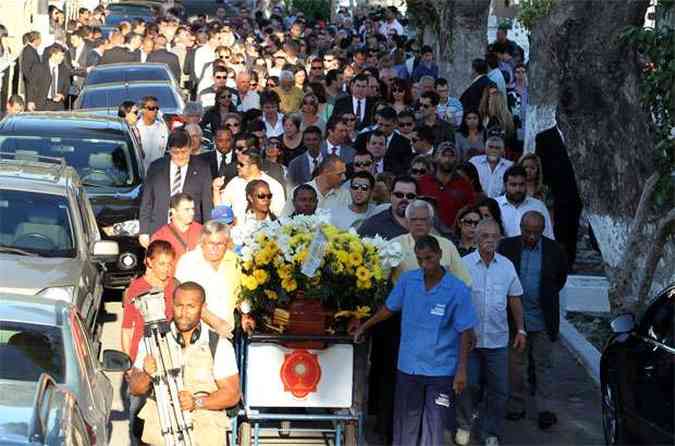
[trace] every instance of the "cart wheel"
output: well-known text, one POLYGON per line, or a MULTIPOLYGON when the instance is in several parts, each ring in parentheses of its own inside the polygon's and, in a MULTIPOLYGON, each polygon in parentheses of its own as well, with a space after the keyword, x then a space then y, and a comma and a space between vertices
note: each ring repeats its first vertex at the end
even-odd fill
POLYGON ((346 446, 357 446, 358 442, 357 426, 356 422, 346 422, 344 430, 344 443, 342 443, 346 446))
POLYGON ((252 438, 251 425, 249 422, 242 422, 239 427, 238 442, 238 446, 250 446, 252 442, 252 438))
POLYGON ((291 422, 289 421, 281 421, 280 426, 280 428, 278 432, 278 435, 283 438, 287 438, 290 437, 291 433, 290 428, 291 430, 291 422))

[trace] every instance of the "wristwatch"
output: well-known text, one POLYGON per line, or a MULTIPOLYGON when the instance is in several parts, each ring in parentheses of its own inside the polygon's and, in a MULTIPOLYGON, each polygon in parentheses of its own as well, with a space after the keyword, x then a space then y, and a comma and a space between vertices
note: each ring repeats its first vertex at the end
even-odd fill
POLYGON ((203 398, 201 397, 195 400, 195 405, 197 409, 203 409, 205 402, 203 398))
POLYGON ((521 329, 519 329, 518 332, 518 334, 520 334, 524 336, 527 336, 527 332, 525 330, 521 329))

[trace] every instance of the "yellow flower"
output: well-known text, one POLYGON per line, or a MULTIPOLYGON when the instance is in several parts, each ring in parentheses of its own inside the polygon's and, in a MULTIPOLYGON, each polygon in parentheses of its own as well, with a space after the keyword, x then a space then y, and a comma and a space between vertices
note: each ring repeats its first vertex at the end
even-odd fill
POLYGON ((242 280, 242 285, 249 290, 253 291, 254 290, 258 287, 258 283, 256 279, 251 275, 242 275, 241 282, 242 280))
POLYGON ((317 274, 310 279, 310 284, 314 286, 318 286, 319 285, 321 281, 321 277, 320 274, 317 274))
POLYGON ((363 252, 363 247, 361 243, 358 239, 353 239, 349 241, 349 247, 352 252, 356 252, 361 253, 363 252))
POLYGON ((267 289, 263 291, 264 292, 268 299, 271 300, 275 301, 278 299, 278 295, 275 291, 267 289))
POLYGON ((265 250, 260 250, 262 251, 257 252, 254 257, 255 263, 258 265, 264 266, 268 264, 270 260, 270 258, 265 250))
POLYGON ((268 274, 265 270, 261 269, 257 269, 253 272, 253 276, 258 283, 259 284, 263 284, 267 282, 269 278, 268 274))
POLYGON ((335 254, 337 260, 343 264, 344 264, 348 263, 349 259, 349 255, 346 251, 342 250, 338 250, 335 254))
POLYGON ((377 266, 373 269, 372 273, 375 280, 379 281, 383 279, 383 274, 382 269, 378 266, 377 266))
POLYGON ((348 264, 351 266, 356 268, 362 264, 363 260, 361 253, 357 252, 350 252, 349 257, 348 264))
POLYGON ((366 268, 362 266, 359 266, 356 271, 356 276, 358 281, 360 281, 364 282, 370 279, 371 277, 371 272, 366 268))
POLYGON ((303 263, 306 258, 308 254, 308 250, 307 249, 303 249, 295 255, 295 261, 298 263, 303 263))
POLYGON ((352 316, 357 319, 363 319, 369 317, 371 312, 371 308, 368 306, 358 306, 355 311, 352 312, 352 316))
POLYGON ((365 281, 357 280, 357 288, 360 289, 370 289, 371 287, 371 281, 369 280, 365 281))
POLYGON ((286 292, 292 292, 296 290, 297 288, 297 283, 294 279, 290 278, 286 278, 288 279, 283 279, 281 283, 282 286, 286 292))
POLYGON ((255 239, 258 244, 261 245, 267 240, 267 238, 264 233, 259 233, 256 237, 255 239))
POLYGON ((249 271, 253 266, 253 265, 252 261, 244 261, 242 264, 242 269, 245 271, 249 271))

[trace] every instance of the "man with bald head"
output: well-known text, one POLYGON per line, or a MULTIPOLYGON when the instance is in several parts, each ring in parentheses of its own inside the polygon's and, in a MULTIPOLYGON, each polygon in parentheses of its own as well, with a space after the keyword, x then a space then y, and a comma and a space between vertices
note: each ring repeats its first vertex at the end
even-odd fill
POLYGON ((238 112, 245 112, 251 109, 261 109, 260 102, 260 97, 258 93, 250 89, 250 83, 251 77, 250 73, 246 71, 238 73, 236 80, 237 93, 240 102, 236 104, 238 112))
POLYGON ((526 374, 530 360, 534 361, 535 386, 539 428, 546 430, 558 421, 555 414, 550 411, 549 405, 554 384, 552 380, 552 343, 557 340, 559 329, 559 293, 566 281, 568 264, 564 252, 557 242, 543 235, 545 228, 545 215, 535 210, 524 212, 520 221, 520 235, 501 240, 498 251, 514 264, 524 291, 522 298, 525 330, 527 335, 527 348, 522 352, 511 350, 509 359, 510 379, 510 396, 507 406, 507 418, 515 421, 525 416, 526 400, 528 392, 526 374))

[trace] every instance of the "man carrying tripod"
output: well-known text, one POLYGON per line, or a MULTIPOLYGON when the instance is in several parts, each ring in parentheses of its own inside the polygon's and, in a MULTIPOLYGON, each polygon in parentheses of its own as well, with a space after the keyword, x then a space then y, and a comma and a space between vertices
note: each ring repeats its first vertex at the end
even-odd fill
MULTIPOLYGON (((221 446, 225 444, 228 421, 225 409, 235 406, 240 400, 239 376, 233 347, 226 338, 221 337, 214 343, 208 329, 200 320, 205 298, 204 288, 194 282, 185 282, 176 288, 173 298, 173 321, 170 325, 171 331, 167 336, 168 341, 176 344, 176 351, 180 351, 177 367, 182 371, 182 379, 183 385, 178 394, 180 410, 190 412, 193 428, 191 432, 192 444, 221 446)), ((145 344, 141 342, 133 369, 129 374, 129 384, 132 395, 149 395, 152 385, 152 378, 156 376, 160 359, 147 354, 145 344)), ((162 446, 166 443, 162 435, 157 403, 154 398, 149 398, 138 416, 145 421, 142 440, 152 445, 162 446)))

